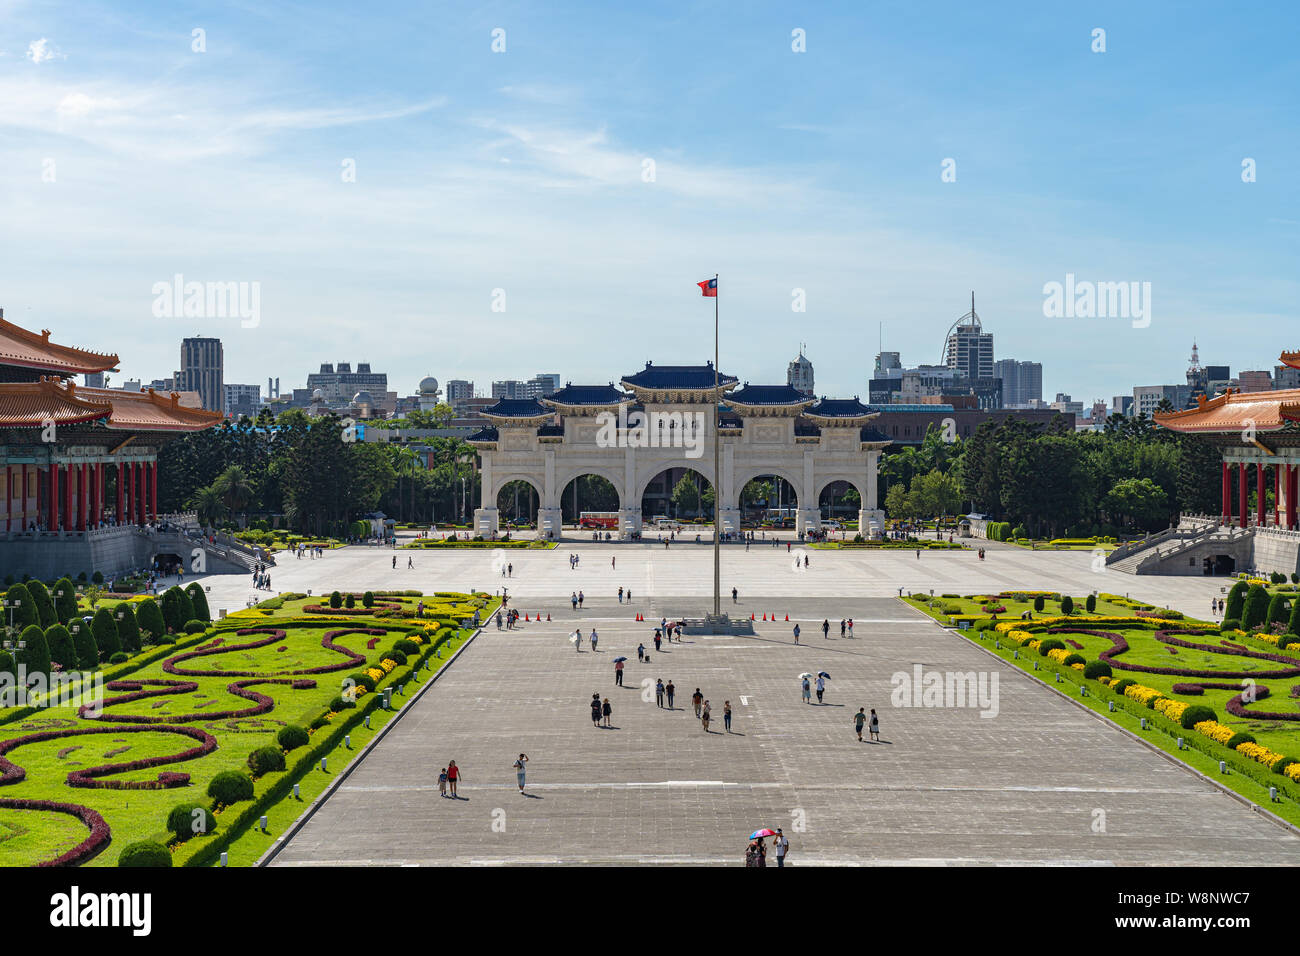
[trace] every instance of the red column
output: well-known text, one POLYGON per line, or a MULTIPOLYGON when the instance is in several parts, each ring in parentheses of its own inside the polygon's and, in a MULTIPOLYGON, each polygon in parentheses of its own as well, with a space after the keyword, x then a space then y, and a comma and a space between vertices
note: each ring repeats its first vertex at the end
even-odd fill
POLYGON ((1274 479, 1274 489, 1275 503, 1274 508, 1273 523, 1275 527, 1281 527, 1280 514, 1282 491, 1281 465, 1276 463, 1273 467, 1274 479))
POLYGON ((1226 524, 1230 522, 1231 514, 1231 481, 1228 462, 1224 460, 1221 464, 1221 523, 1226 524))
POLYGON ((22 515, 21 521, 23 522, 24 527, 20 528, 20 531, 26 531, 27 508, 26 507, 28 482, 27 481, 27 464, 21 465, 21 488, 20 495, 22 515))
POLYGON ((59 486, 58 475, 59 468, 57 462, 51 462, 49 470, 49 518, 48 527, 50 531, 58 531, 59 512, 58 493, 59 486))
POLYGON ((1248 478, 1247 465, 1243 462, 1238 464, 1238 522, 1240 528, 1246 528, 1248 523, 1248 478))
POLYGON ((133 468, 133 489, 135 493, 133 504, 138 525, 144 523, 144 493, 143 470, 140 462, 135 462, 133 468))
POLYGON ((127 461, 124 466, 127 487, 126 502, 125 520, 127 524, 134 523, 134 493, 133 464, 127 461))
POLYGON ((1256 467, 1256 527, 1263 526, 1265 522, 1266 510, 1265 492, 1266 484, 1266 466, 1260 462, 1256 467))
POLYGON ((116 464, 116 520, 119 525, 123 523, 125 514, 124 475, 124 471, 120 459, 116 464))
POLYGON ((102 465, 98 462, 91 464, 90 503, 89 513, 90 525, 92 529, 99 524, 99 503, 101 499, 100 481, 102 465))
POLYGON ((1300 491, 1300 468, 1292 464, 1288 469, 1287 518, 1288 528, 1294 530, 1297 526, 1297 496, 1300 491))
POLYGON ((84 532, 86 528, 86 480, 87 474, 86 463, 82 462, 79 466, 73 466, 77 479, 76 501, 77 509, 76 530, 84 532))
POLYGON ((6 532, 12 531, 13 491, 13 480, 11 467, 6 464, 5 473, 6 507, 6 532))
POLYGON ((151 484, 151 493, 152 515, 154 521, 157 522, 157 507, 158 463, 155 459, 151 464, 150 468, 151 484))

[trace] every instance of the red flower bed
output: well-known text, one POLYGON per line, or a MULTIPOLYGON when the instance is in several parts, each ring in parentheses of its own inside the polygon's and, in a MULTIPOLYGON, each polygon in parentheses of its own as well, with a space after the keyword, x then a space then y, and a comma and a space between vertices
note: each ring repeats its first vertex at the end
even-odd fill
MULTIPOLYGON (((316 686, 315 680, 286 678, 259 678, 233 682, 226 687, 228 693, 255 702, 252 708, 168 716, 116 715, 107 719, 124 723, 177 724, 200 720, 212 720, 258 716, 274 710, 274 699, 246 688, 256 684, 285 684, 294 689, 310 689, 316 686)), ((105 686, 110 690, 128 690, 133 692, 105 699, 102 703, 102 708, 155 696, 190 693, 197 689, 197 683, 190 681, 143 680, 139 681, 114 681, 105 686), (158 690, 143 690, 145 684, 162 685, 158 690)), ((98 718, 89 717, 85 713, 89 704, 79 709, 79 715, 86 719, 103 719, 103 714, 98 718)))
POLYGON ((75 817, 90 829, 90 835, 81 843, 57 857, 37 863, 36 867, 68 867, 80 865, 92 859, 111 843, 111 831, 103 817, 93 809, 79 805, 54 801, 0 798, 0 809, 26 810, 64 813, 75 817))
POLYGON ((287 632, 277 628, 249 628, 236 631, 237 636, 260 634, 269 635, 264 639, 242 644, 226 645, 219 648, 206 647, 167 659, 162 665, 163 671, 180 676, 253 677, 300 674, 312 674, 327 673, 353 668, 365 663, 366 657, 333 643, 334 638, 347 634, 359 633, 383 636, 388 632, 381 629, 369 628, 344 628, 326 632, 320 644, 327 649, 346 655, 348 660, 340 663, 285 671, 274 671, 266 675, 256 671, 231 671, 182 669, 176 666, 181 662, 195 658, 263 647, 287 639, 287 632))
POLYGON ((191 779, 187 773, 164 772, 152 781, 105 781, 98 778, 120 773, 170 764, 198 758, 214 751, 217 746, 217 739, 203 730, 173 726, 127 727, 119 726, 66 729, 34 733, 0 742, 0 785, 17 784, 26 778, 26 771, 3 756, 19 746, 50 740, 96 734, 114 734, 138 732, 159 732, 180 734, 199 741, 199 746, 176 754, 142 758, 124 762, 76 770, 69 773, 66 780, 68 786, 110 789, 159 789, 183 786, 191 779))
MULTIPOLYGON (((1172 686, 1175 692, 1198 695, 1205 689, 1238 690, 1242 692, 1230 699, 1224 708, 1231 714, 1240 718, 1271 720, 1294 721, 1300 720, 1300 713, 1245 711, 1244 691, 1239 684, 1213 683, 1203 682, 1198 684, 1176 684, 1172 686)), ((1270 696, 1269 688, 1257 685, 1254 689, 1254 701, 1260 701, 1270 696)))
MULTIPOLYGON (((1121 670, 1185 677, 1270 679, 1300 676, 1300 665, 1278 671, 1218 671, 1130 664, 1115 658, 1129 650, 1129 645, 1123 636, 1114 632, 1083 630, 1076 628, 1049 628, 1047 633, 1068 632, 1088 634, 1109 639, 1113 646, 1100 654, 1099 659, 1121 670)), ((1156 630, 1155 637, 1164 643, 1213 653, 1262 659, 1283 663, 1296 663, 1294 658, 1246 650, 1233 650, 1211 645, 1194 643, 1182 640, 1172 635, 1202 636, 1210 632, 1191 630, 1156 630)))

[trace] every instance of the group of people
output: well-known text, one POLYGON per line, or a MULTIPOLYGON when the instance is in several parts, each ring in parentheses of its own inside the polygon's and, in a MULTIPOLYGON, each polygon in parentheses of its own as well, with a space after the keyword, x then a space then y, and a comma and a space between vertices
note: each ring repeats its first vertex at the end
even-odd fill
POLYGON ((296 558, 301 559, 305 554, 309 555, 311 559, 323 558, 324 547, 320 545, 313 545, 309 546, 304 543, 300 543, 295 547, 296 558))
POLYGON ((580 590, 571 593, 571 604, 574 611, 581 609, 585 598, 584 593, 580 590))
POLYGON ((253 585, 257 589, 271 590, 271 581, 268 569, 263 564, 257 563, 253 571, 253 585))
MULTIPOLYGON (((748 867, 766 867, 766 861, 767 851, 764 837, 759 836, 751 840, 745 852, 744 865, 748 867)), ((772 838, 774 853, 778 868, 783 868, 785 859, 789 849, 789 842, 781 828, 777 828, 772 838)))
POLYGON ((502 629, 504 617, 504 625, 506 630, 512 630, 517 622, 518 617, 518 613, 517 609, 506 609, 504 613, 499 609, 495 616, 495 622, 498 630, 502 629))

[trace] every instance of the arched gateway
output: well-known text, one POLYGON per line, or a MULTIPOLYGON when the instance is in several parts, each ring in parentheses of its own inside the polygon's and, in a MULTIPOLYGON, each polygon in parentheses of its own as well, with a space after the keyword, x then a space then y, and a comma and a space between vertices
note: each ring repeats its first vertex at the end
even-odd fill
MULTIPOLYGON (((495 503, 500 488, 508 481, 525 477, 540 489, 539 535, 558 540, 561 526, 561 492, 574 477, 590 474, 608 479, 618 493, 620 539, 642 531, 641 498, 648 484, 668 468, 691 468, 718 489, 723 532, 737 532, 740 527, 740 491, 754 476, 777 475, 791 483, 798 503, 796 529, 811 530, 820 527, 819 493, 829 482, 845 481, 857 491, 860 500, 859 525, 864 534, 882 527, 884 513, 876 509, 878 456, 890 439, 867 425, 878 414, 854 399, 814 399, 787 385, 739 387, 735 376, 715 375, 711 362, 700 366, 655 366, 648 364, 616 385, 567 386, 539 400, 502 400, 482 412, 493 424, 468 438, 482 458, 483 501, 495 503), (714 435, 720 436, 720 480, 714 480, 714 435)), ((476 533, 491 537, 500 527, 497 507, 482 507, 475 512, 476 533)))

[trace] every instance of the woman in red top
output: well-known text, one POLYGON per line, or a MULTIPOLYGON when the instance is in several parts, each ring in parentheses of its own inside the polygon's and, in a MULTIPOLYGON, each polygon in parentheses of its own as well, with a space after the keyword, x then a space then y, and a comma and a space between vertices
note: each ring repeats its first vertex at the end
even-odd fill
POLYGON ((457 798, 457 787, 460 777, 460 771, 454 760, 449 762, 447 770, 450 794, 453 799, 457 798))

